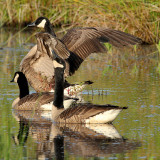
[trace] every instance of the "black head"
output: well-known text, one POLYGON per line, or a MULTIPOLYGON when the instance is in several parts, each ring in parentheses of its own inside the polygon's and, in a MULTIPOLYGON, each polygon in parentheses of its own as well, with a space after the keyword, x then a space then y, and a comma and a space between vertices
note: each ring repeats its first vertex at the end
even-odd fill
POLYGON ((21 80, 22 82, 26 81, 26 79, 25 75, 21 72, 17 71, 19 72, 15 72, 14 76, 12 80, 9 82, 14 82, 19 83, 21 80))
POLYGON ((34 26, 40 28, 45 28, 45 26, 50 24, 50 20, 49 22, 48 18, 44 17, 39 17, 37 20, 32 23, 27 25, 27 26, 31 27, 29 26, 34 26))

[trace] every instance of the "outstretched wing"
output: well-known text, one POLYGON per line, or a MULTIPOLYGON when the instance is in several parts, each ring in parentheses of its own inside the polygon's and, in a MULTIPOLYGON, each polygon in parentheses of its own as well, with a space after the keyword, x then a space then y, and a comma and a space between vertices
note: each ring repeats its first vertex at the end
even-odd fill
POLYGON ((54 88, 54 82, 55 84, 54 77, 54 70, 53 66, 52 59, 47 55, 45 50, 42 52, 38 50, 37 49, 37 45, 35 45, 23 59, 20 64, 20 69, 25 75, 30 85, 38 92, 42 92, 49 91, 53 88, 54 88))
POLYGON ((87 27, 89 28, 74 28, 69 30, 64 36, 61 40, 65 44, 69 51, 73 52, 72 53, 68 60, 71 65, 70 72, 71 70, 71 74, 72 74, 78 69, 80 65, 86 57, 87 57, 92 53, 99 53, 106 52, 106 48, 103 43, 107 43, 105 42, 112 44, 113 46, 120 47, 131 45, 139 44, 143 43, 141 39, 127 33, 125 33, 121 31, 104 28, 91 28, 87 27))
POLYGON ((75 53, 84 59, 90 54, 94 52, 96 53, 98 52, 102 52, 106 51, 106 49, 104 45, 100 42, 106 43, 105 42, 112 44, 113 46, 120 47, 131 45, 140 44, 142 43, 142 40, 132 35, 121 31, 109 29, 107 28, 91 28, 87 27, 89 28, 75 28, 71 29, 66 33, 62 39, 62 42, 67 46, 68 50, 69 50, 75 53))
MULTIPOLYGON (((53 89, 54 89, 55 82, 54 75, 54 68, 52 58, 52 51, 56 53, 59 56, 64 58, 65 59, 66 57, 67 59, 70 54, 63 43, 56 38, 51 35, 47 33, 39 33, 36 35, 37 39, 37 45, 32 48, 29 52, 24 58, 21 62, 20 66, 20 70, 24 73, 30 85, 38 92, 47 92, 52 90, 53 89)), ((69 66, 67 60, 66 62, 66 66, 65 75, 68 76, 69 74, 69 66)))

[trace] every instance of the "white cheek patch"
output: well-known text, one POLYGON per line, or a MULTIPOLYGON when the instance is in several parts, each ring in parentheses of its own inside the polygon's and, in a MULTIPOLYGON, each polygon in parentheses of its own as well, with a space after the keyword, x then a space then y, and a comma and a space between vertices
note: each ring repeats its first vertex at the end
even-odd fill
POLYGON ((19 73, 18 75, 17 73, 14 79, 14 82, 18 83, 17 82, 19 77, 19 73))
POLYGON ((67 99, 69 100, 64 100, 63 103, 65 109, 68 109, 73 103, 74 102, 76 101, 73 99, 67 99))
POLYGON ((59 68, 57 67, 61 68, 64 68, 64 66, 56 61, 57 60, 53 60, 54 69, 55 68, 59 68))
POLYGON ((37 27, 42 28, 46 27, 45 26, 46 21, 47 20, 43 19, 40 24, 37 25, 37 27))

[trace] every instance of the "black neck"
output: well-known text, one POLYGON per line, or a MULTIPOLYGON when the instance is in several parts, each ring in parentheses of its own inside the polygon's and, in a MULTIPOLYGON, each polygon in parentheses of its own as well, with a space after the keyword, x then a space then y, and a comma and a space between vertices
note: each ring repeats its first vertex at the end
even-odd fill
POLYGON ((26 81, 20 82, 18 82, 19 89, 20 91, 20 96, 19 94, 20 99, 26 96, 27 95, 29 95, 29 89, 27 79, 26 81))
POLYGON ((56 35, 53 29, 51 24, 49 23, 51 22, 47 22, 47 24, 45 26, 45 31, 52 35, 56 37, 56 35))
POLYGON ((54 139, 54 146, 55 152, 56 160, 64 160, 64 137, 60 135, 57 135, 54 139))
POLYGON ((54 94, 54 98, 53 105, 60 109, 60 108, 64 108, 63 104, 64 90, 64 72, 62 68, 55 68, 55 85, 54 94))

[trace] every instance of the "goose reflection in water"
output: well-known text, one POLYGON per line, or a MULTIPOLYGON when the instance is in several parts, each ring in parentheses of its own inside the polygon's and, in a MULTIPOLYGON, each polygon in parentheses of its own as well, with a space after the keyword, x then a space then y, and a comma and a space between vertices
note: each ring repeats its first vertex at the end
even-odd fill
MULTIPOLYGON (((45 119, 40 115, 44 114, 44 111, 40 112, 33 113, 32 111, 21 111, 13 110, 13 114, 15 118, 19 123, 20 128, 17 136, 13 136, 13 141, 14 139, 16 145, 26 145, 27 139, 29 137, 31 137, 37 145, 36 151, 37 159, 47 159, 54 158, 59 160, 64 159, 66 151, 70 155, 86 157, 104 157, 108 154, 128 152, 137 148, 141 146, 141 142, 131 141, 126 139, 121 136, 116 129, 112 124, 54 124, 49 120, 45 119)), ((31 156, 27 158, 32 158, 31 156)))

